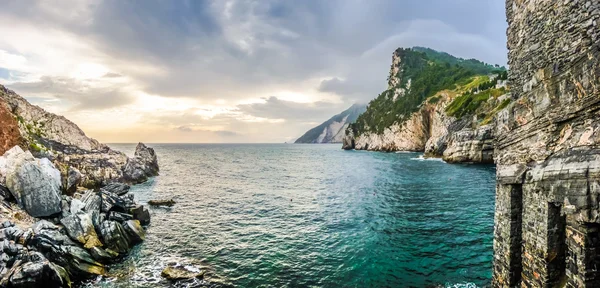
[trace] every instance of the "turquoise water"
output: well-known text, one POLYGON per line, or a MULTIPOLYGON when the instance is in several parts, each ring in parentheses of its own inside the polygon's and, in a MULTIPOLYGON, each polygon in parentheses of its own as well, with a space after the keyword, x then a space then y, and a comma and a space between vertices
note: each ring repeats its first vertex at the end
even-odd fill
MULTIPOLYGON (((161 176, 148 183, 136 186, 132 190, 140 202, 160 198, 172 198, 178 203, 172 208, 154 208, 147 238, 125 262, 112 268, 115 277, 102 280, 98 285, 108 287, 165 287, 169 284, 160 279, 160 272, 167 263, 202 263, 221 277, 222 281, 238 287, 384 287, 487 286, 491 278, 495 167, 491 166, 469 165, 450 165, 437 160, 423 160, 419 153, 381 153, 341 150, 339 145, 234 144, 192 145, 154 144, 161 165, 161 176)), ((134 150, 134 145, 110 145, 128 153, 134 150)))

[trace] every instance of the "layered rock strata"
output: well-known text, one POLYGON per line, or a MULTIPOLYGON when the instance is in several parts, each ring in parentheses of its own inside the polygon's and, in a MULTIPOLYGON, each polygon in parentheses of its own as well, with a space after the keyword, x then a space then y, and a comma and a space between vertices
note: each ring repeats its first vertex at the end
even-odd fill
POLYGON ((600 1, 574 1, 507 0, 509 64, 511 68, 509 80, 515 102, 498 117, 497 144, 495 154, 497 166, 497 178, 494 243, 493 287, 600 287, 600 130, 600 1))

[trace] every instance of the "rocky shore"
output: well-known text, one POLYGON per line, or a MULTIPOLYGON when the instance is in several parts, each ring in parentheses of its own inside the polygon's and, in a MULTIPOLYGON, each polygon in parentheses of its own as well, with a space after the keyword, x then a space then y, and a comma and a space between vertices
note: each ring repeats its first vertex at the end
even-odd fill
POLYGON ((150 177, 158 175, 159 169, 155 151, 140 142, 137 146, 134 156, 130 157, 86 136, 82 130, 64 117, 55 115, 29 103, 17 94, 0 85, 0 156, 0 243, 0 287, 71 287, 71 283, 106 274, 108 265, 125 257, 133 246, 145 240, 145 226, 150 223, 150 214, 147 208, 135 202, 134 197, 129 191, 130 185, 145 182, 150 177))
MULTIPOLYGON (((415 50, 400 48, 394 52, 388 82, 388 89, 370 103, 365 114, 346 130, 342 143, 345 150, 351 149, 388 152, 397 151, 406 151, 423 152, 426 157, 438 157, 449 163, 493 163, 494 139, 496 133, 495 116, 511 102, 511 98, 506 87, 506 81, 500 78, 502 71, 491 74, 470 71, 470 73, 480 73, 456 81, 451 88, 444 88, 427 98, 423 99, 413 112, 404 114, 394 114, 394 107, 408 107, 416 102, 406 97, 414 97, 415 83, 423 82, 427 75, 415 75, 414 71, 418 66, 413 67, 416 58, 431 65, 431 61, 442 52, 432 52, 425 59, 415 50), (393 124, 387 119, 394 118, 393 124), (374 126, 384 126, 380 130, 374 126)), ((420 89, 435 89, 435 81, 420 89)), ((480 62, 478 65, 489 71, 489 66, 480 62)), ((458 62, 469 62, 459 58, 458 62)))

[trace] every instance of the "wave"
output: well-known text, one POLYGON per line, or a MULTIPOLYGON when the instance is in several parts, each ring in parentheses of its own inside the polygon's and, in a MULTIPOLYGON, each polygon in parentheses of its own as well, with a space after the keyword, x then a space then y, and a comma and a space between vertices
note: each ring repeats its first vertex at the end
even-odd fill
POLYGON ((473 283, 461 283, 451 284, 447 283, 445 286, 445 288, 475 288, 479 287, 475 284, 473 283))
POLYGON ((446 163, 442 158, 426 158, 422 155, 418 155, 420 156, 414 158, 410 158, 411 160, 422 161, 434 161, 446 163))

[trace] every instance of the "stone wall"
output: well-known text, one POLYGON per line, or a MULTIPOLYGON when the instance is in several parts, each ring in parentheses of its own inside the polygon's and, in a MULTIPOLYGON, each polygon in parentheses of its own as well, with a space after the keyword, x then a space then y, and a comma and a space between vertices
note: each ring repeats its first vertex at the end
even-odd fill
POLYGON ((495 154, 497 166, 497 183, 494 240, 493 287, 554 287, 558 286, 577 287, 600 287, 600 209, 600 50, 600 0, 573 0, 567 1, 535 0, 506 0, 506 10, 508 22, 509 82, 515 102, 497 117, 497 140, 495 154))

